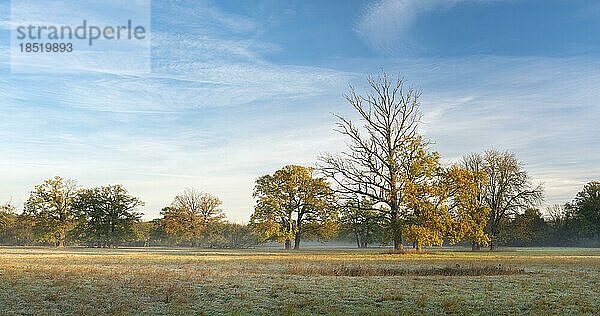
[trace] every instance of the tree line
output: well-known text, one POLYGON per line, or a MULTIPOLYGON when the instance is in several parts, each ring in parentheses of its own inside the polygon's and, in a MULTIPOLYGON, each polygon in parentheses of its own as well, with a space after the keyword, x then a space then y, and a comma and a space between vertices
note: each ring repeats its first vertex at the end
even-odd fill
POLYGON ((427 246, 441 246, 446 244, 469 243, 475 251, 487 245, 492 251, 500 245, 571 245, 584 242, 591 245, 600 245, 600 182, 589 182, 572 202, 548 209, 548 217, 544 218, 538 207, 544 198, 541 184, 534 184, 521 162, 510 151, 490 150, 466 155, 454 164, 443 164, 439 153, 431 149, 431 142, 421 134, 420 92, 409 86, 401 79, 392 80, 384 73, 377 78, 369 77, 370 92, 358 94, 352 87, 346 98, 355 114, 354 119, 337 115, 336 131, 346 138, 347 149, 340 154, 322 154, 315 167, 290 165, 256 179, 253 197, 257 200, 248 225, 229 223, 225 218, 221 200, 217 196, 188 188, 160 211, 161 217, 151 221, 141 221, 140 207, 145 204, 119 184, 90 188, 79 188, 75 181, 56 177, 45 181, 33 189, 20 215, 10 203, 0 207, 0 244, 50 244, 60 247, 71 244, 99 247, 113 247, 121 245, 145 245, 233 248, 250 247, 266 241, 281 242, 286 249, 300 249, 302 240, 351 240, 359 247, 390 244, 399 252, 408 244, 419 250, 427 246))
MULTIPOLYGON (((171 204, 163 209, 160 218, 149 221, 140 220, 141 214, 135 210, 144 203, 129 195, 123 186, 117 185, 87 189, 77 189, 74 181, 57 177, 47 180, 32 191, 21 214, 9 203, 0 206, 0 245, 81 245, 93 247, 138 246, 175 246, 217 248, 242 248, 253 247, 265 241, 282 242, 286 249, 299 248, 301 240, 307 240, 354 242, 359 249, 374 246, 385 246, 394 240, 386 212, 375 208, 372 200, 360 199, 341 202, 323 179, 313 179, 314 168, 299 166, 286 166, 274 174, 261 177, 255 189, 259 198, 249 225, 226 222, 218 197, 189 188, 176 197, 171 204), (264 181, 276 176, 279 181, 267 182, 271 186, 277 183, 292 191, 264 190, 264 181), (303 177, 305 184, 295 185, 285 181, 296 181, 303 177), (319 189, 306 187, 306 179, 319 189), (276 193, 270 196, 260 192, 276 193)), ((572 202, 547 208, 545 217, 539 208, 525 208, 522 212, 508 213, 494 229, 482 214, 491 217, 490 213, 483 212, 477 216, 464 216, 453 221, 464 229, 481 235, 470 234, 470 238, 458 239, 454 235, 442 236, 442 242, 421 244, 420 246, 470 242, 475 250, 489 240, 492 229, 498 232, 496 238, 499 244, 510 246, 600 246, 600 182, 589 182, 572 202)), ((405 241, 418 248, 417 235, 408 234, 405 241)))
POLYGON ((121 185, 111 185, 92 188, 79 188, 74 180, 64 179, 57 176, 36 186, 25 203, 23 213, 17 214, 14 206, 9 203, 0 206, 0 243, 15 245, 52 245, 63 248, 66 244, 96 247, 113 247, 125 245, 136 246, 181 246, 223 248, 242 248, 258 244, 258 239, 248 226, 229 222, 224 219, 221 200, 210 194, 189 189, 174 198, 170 205, 161 210, 162 217, 151 221, 142 221, 139 209, 145 204, 138 198, 133 196, 121 185))

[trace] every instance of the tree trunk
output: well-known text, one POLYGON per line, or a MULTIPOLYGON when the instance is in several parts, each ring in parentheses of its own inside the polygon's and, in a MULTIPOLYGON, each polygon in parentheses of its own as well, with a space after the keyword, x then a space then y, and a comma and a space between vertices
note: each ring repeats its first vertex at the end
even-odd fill
POLYGON ((396 238, 394 238, 394 249, 398 251, 402 251, 403 249, 402 239, 401 236, 396 238))
POLYGON ((491 236, 490 241, 490 251, 493 251, 497 250, 498 247, 495 236, 491 236))
POLYGON ((497 238, 499 234, 500 219, 497 217, 493 217, 491 218, 490 219, 490 223, 488 223, 490 242, 489 247, 490 251, 492 251, 497 250, 498 246, 497 242, 497 238))
POLYGON ((61 248, 65 247, 65 245, 66 233, 64 228, 61 228, 59 232, 59 235, 57 247, 61 248))
POLYGON ((361 248, 361 243, 360 238, 358 233, 355 234, 357 245, 358 248, 361 248))
POLYGON ((402 237, 402 231, 400 227, 399 215, 398 212, 394 210, 392 213, 391 223, 393 235, 394 248, 397 252, 403 250, 402 237))
POLYGON ((291 248, 291 240, 286 240, 285 243, 285 250, 290 250, 291 248))
POLYGON ((480 249, 480 244, 474 241, 472 243, 472 251, 479 251, 480 249))
MULTIPOLYGON (((297 231, 295 235, 294 246, 294 250, 298 250, 300 247, 301 238, 302 232, 301 222, 298 222, 297 227, 297 231)), ((300 221, 300 218, 299 219, 300 221)))
POLYGON ((304 214, 301 210, 298 214, 296 225, 297 226, 297 230, 295 234, 294 246, 294 250, 298 250, 300 247, 301 237, 303 232, 302 227, 303 229, 303 216, 304 214))
POLYGON ((493 230, 490 236, 490 251, 494 251, 497 250, 498 247, 497 242, 497 238, 498 232, 493 230))

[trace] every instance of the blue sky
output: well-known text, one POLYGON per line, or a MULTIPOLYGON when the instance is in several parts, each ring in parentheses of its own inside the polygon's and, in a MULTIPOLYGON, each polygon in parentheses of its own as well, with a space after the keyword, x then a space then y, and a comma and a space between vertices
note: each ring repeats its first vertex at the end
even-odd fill
MULTIPOLYGON (((288 164, 313 164, 321 152, 336 152, 344 148, 343 139, 333 131, 333 113, 353 115, 343 98, 349 83, 363 90, 366 75, 382 70, 402 76, 423 91, 422 105, 425 121, 423 131, 448 163, 457 160, 462 154, 493 148, 512 150, 522 160, 536 182, 545 183, 547 204, 568 202, 587 181, 600 179, 600 139, 597 124, 600 114, 600 22, 600 4, 593 1, 478 1, 474 0, 386 1, 154 1, 152 5, 151 73, 129 73, 109 68, 84 68, 76 59, 58 67, 69 67, 73 73, 10 73, 9 1, 0 1, 0 200, 22 203, 33 186, 54 175, 76 179, 82 187, 120 183, 148 203, 143 211, 152 219, 184 188, 191 187, 221 196, 228 218, 238 222, 247 221, 254 205, 251 195, 254 179, 288 164)), ((111 63, 122 64, 128 61, 107 59, 111 63)))

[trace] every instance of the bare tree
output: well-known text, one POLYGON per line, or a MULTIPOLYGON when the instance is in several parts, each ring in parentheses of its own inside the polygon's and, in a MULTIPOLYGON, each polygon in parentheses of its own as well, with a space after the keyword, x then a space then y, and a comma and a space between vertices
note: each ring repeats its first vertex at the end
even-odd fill
POLYGON ((533 185, 530 178, 520 162, 516 159, 515 155, 507 151, 502 152, 495 150, 488 150, 483 155, 475 153, 465 156, 462 163, 464 168, 474 171, 484 171, 487 175, 486 183, 481 184, 481 193, 480 198, 484 205, 488 206, 490 210, 487 228, 491 238, 490 249, 494 251, 497 247, 497 237, 501 228, 501 223, 509 217, 537 204, 543 199, 543 189, 541 185, 533 185))
POLYGON ((209 223, 221 221, 225 217, 221 208, 222 203, 220 199, 213 195, 192 189, 187 189, 181 194, 176 196, 170 206, 163 209, 161 213, 164 217, 166 231, 171 235, 175 236, 181 241, 189 242, 194 246, 202 234, 209 223))
POLYGON ((225 217, 221 208, 222 201, 217 197, 208 193, 200 192, 194 189, 190 189, 188 188, 181 194, 175 197, 171 205, 171 207, 183 210, 191 216, 198 216, 204 226, 205 225, 212 221, 219 220, 225 217))
POLYGON ((361 96, 351 87, 346 99, 359 116, 359 125, 337 114, 339 121, 335 130, 348 138, 348 150, 338 155, 326 154, 320 158, 320 170, 337 184, 337 192, 344 196, 358 196, 370 199, 376 205, 385 205, 381 209, 389 221, 395 249, 402 249, 402 228, 410 210, 405 205, 403 190, 408 182, 418 182, 422 180, 424 169, 414 166, 433 157, 426 150, 427 144, 417 132, 421 117, 419 100, 421 92, 406 86, 403 79, 391 80, 384 72, 377 78, 369 77, 368 81, 372 92, 361 96))

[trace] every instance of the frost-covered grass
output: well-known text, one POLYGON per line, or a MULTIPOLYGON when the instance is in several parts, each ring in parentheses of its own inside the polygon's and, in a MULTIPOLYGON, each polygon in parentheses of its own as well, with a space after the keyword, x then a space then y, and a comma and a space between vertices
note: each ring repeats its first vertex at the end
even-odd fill
POLYGON ((498 313, 511 314, 600 314, 600 250, 588 249, 546 248, 517 249, 494 252, 432 251, 426 254, 385 255, 382 251, 323 250, 288 252, 276 250, 208 251, 181 249, 98 249, 0 248, 0 315, 23 314, 33 315, 162 314, 375 314, 494 314, 498 313))

